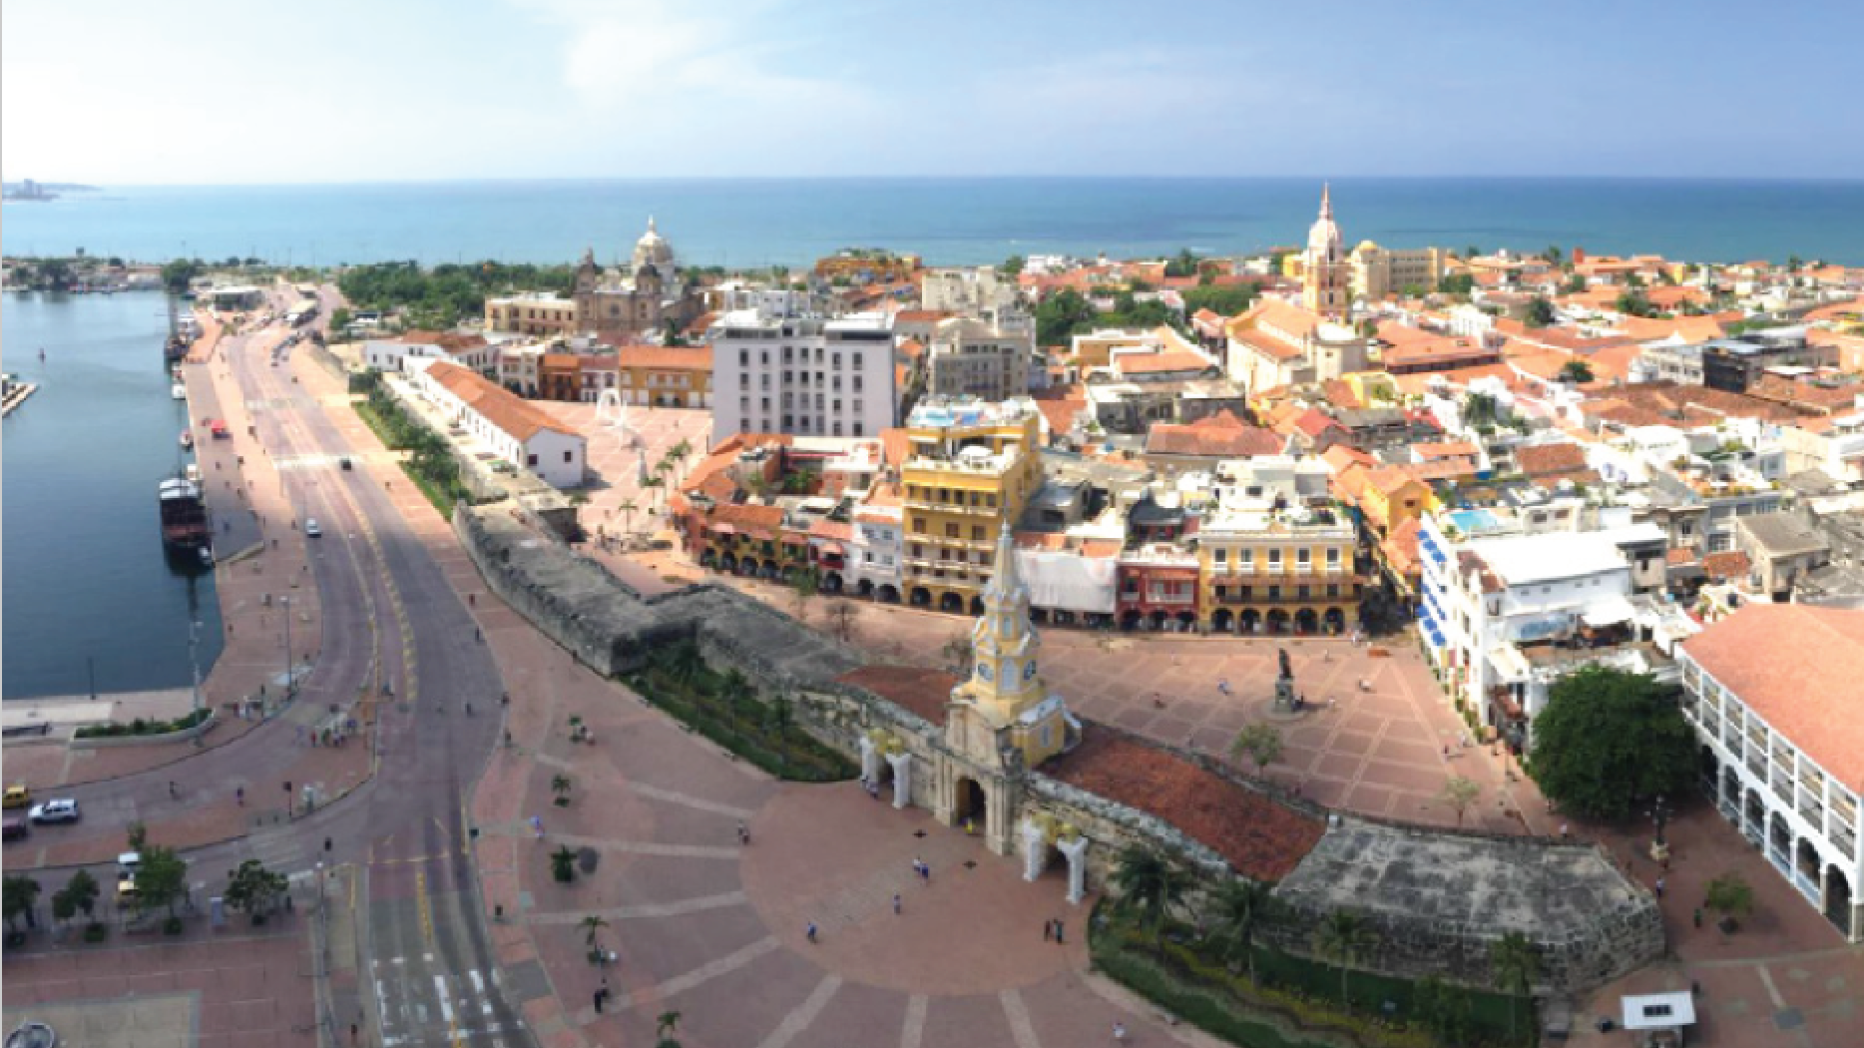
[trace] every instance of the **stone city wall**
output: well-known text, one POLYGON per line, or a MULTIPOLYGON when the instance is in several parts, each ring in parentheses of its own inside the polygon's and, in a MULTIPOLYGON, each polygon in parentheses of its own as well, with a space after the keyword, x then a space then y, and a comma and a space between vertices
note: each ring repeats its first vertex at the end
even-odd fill
MULTIPOLYGON (((599 564, 525 527, 506 506, 461 506, 455 507, 454 529, 491 589, 584 663, 611 678, 639 668, 654 647, 691 638, 714 669, 738 668, 764 694, 790 697, 796 722, 818 740, 859 761, 861 739, 876 726, 892 731, 913 754, 910 802, 937 811, 939 762, 953 759, 939 727, 878 695, 837 680, 864 661, 851 649, 744 595, 706 582, 646 599, 599 564)), ((1490 986, 1488 950, 1498 928, 1448 921, 1409 910, 1405 897, 1335 900, 1288 891, 1293 875, 1276 889, 1292 918, 1264 932, 1265 938, 1294 953, 1313 955, 1313 930, 1330 910, 1346 904, 1362 910, 1378 938, 1360 967, 1410 977, 1431 972, 1471 985, 1490 986)), ((1020 819, 1040 812, 1077 829, 1093 843, 1087 852, 1090 890, 1106 888, 1119 853, 1131 843, 1158 850, 1196 874, 1205 890, 1237 874, 1222 856, 1164 819, 1034 771, 1010 784, 1010 808, 1020 819)), ((1581 924, 1567 923, 1535 938, 1542 950, 1543 986, 1564 992, 1599 985, 1662 954, 1663 928, 1651 901, 1620 902, 1581 924)), ((1330 821, 1326 841, 1360 821, 1341 819, 1302 799, 1278 795, 1276 800, 1330 821)), ((1251 789, 1262 790, 1222 762, 1166 747, 1182 758, 1251 789)), ((1426 842, 1448 835, 1407 827, 1404 832, 1426 842)), ((1547 848, 1545 842, 1509 840, 1509 848, 1547 848)), ((1022 848, 1020 828, 1007 827, 1018 851, 1022 848)))

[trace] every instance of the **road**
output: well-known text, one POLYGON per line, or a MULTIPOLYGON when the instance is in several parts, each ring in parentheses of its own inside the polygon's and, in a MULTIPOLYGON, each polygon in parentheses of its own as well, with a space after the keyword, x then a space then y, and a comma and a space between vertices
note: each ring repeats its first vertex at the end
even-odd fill
MULTIPOLYGON (((388 685, 394 698, 381 701, 377 722, 377 774, 372 782, 328 809, 262 827, 236 841, 188 852, 192 880, 213 895, 225 884, 221 874, 249 857, 303 879, 319 865, 354 864, 363 873, 355 899, 363 1001, 336 1001, 339 1028, 360 1012, 385 1045, 530 1044, 530 1036, 498 988, 495 959, 478 904, 464 803, 499 734, 500 673, 462 601, 383 488, 394 475, 374 475, 295 377, 291 351, 276 351, 287 332, 277 324, 223 340, 224 362, 253 418, 258 442, 276 461, 297 521, 315 517, 324 531, 310 565, 323 605, 321 652, 292 713, 237 740, 170 767, 69 791, 84 805, 88 827, 158 822, 191 802, 244 785, 283 792, 276 770, 281 750, 300 745, 295 724, 388 685), (167 781, 183 782, 181 799, 168 799, 167 781), (342 470, 343 457, 354 457, 357 469, 342 470)), ((92 868, 101 881, 113 883, 109 870, 92 868)))

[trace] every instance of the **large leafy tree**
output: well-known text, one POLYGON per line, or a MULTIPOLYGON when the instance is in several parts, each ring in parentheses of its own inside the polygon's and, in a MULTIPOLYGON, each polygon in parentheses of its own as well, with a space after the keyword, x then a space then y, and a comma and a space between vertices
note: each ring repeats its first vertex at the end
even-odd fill
POLYGON ((1070 288, 1052 295, 1040 303, 1036 310, 1037 337, 1040 345, 1066 344, 1077 331, 1092 328, 1100 318, 1094 307, 1085 297, 1070 288))
POLYGON ((266 869, 256 858, 245 861, 234 871, 225 894, 226 905, 252 917, 255 923, 262 921, 276 906, 290 886, 286 875, 266 869))
POLYGON ((188 864, 170 848, 158 845, 149 847, 142 851, 141 864, 137 871, 135 880, 140 906, 145 908, 166 907, 170 916, 174 916, 174 905, 186 897, 188 864))
POLYGON ((1596 666, 1582 669, 1558 681, 1550 691, 1548 703, 1533 724, 1535 742, 1525 764, 1545 795, 1565 810, 1585 818, 1621 820, 1657 794, 1674 794, 1688 787, 1696 775, 1698 759, 1694 735, 1668 690, 1649 676, 1596 666))
POLYGON ((1550 301, 1544 297, 1536 296, 1528 302, 1526 314, 1526 325, 1533 328, 1545 327, 1552 324, 1556 318, 1554 307, 1550 301))
POLYGON ((40 882, 22 875, 6 875, 0 885, 0 902, 8 928, 12 929, 17 918, 24 915, 29 928, 34 925, 32 909, 41 891, 40 882))
POLYGON ((1497 987, 1509 995, 1509 1017, 1510 1041, 1514 1041, 1516 999, 1529 994, 1540 973, 1540 958, 1536 947, 1522 932, 1514 931, 1505 934, 1490 946, 1489 953, 1491 973, 1497 987))
POLYGON ((1119 906, 1136 917, 1153 934, 1155 950, 1162 953, 1163 932, 1166 919, 1182 902, 1191 885, 1190 875, 1150 849, 1137 845, 1130 845, 1120 855, 1112 880, 1120 892, 1119 906))

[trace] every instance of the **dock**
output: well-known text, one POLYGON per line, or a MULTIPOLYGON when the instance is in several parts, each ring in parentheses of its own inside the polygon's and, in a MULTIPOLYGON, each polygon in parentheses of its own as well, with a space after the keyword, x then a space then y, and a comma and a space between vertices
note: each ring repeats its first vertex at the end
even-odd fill
POLYGON ((6 387, 3 401, 0 401, 0 419, 9 416, 18 407, 26 401, 40 387, 35 383, 13 383, 9 382, 6 387))

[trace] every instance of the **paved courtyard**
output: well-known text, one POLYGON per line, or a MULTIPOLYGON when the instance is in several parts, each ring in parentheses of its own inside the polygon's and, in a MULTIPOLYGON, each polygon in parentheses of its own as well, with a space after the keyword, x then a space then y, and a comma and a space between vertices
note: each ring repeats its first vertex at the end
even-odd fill
POLYGON ((591 536, 620 537, 632 532, 650 534, 664 528, 655 510, 665 505, 665 496, 683 475, 702 459, 710 442, 711 414, 708 410, 627 406, 625 427, 597 420, 596 405, 536 400, 537 405, 583 434, 587 442, 587 463, 593 479, 581 492, 590 500, 580 513, 583 525, 591 536), (643 461, 649 473, 683 439, 692 451, 671 476, 670 487, 646 490, 639 484, 643 461), (632 514, 620 508, 624 502, 632 502, 636 508, 632 514))

